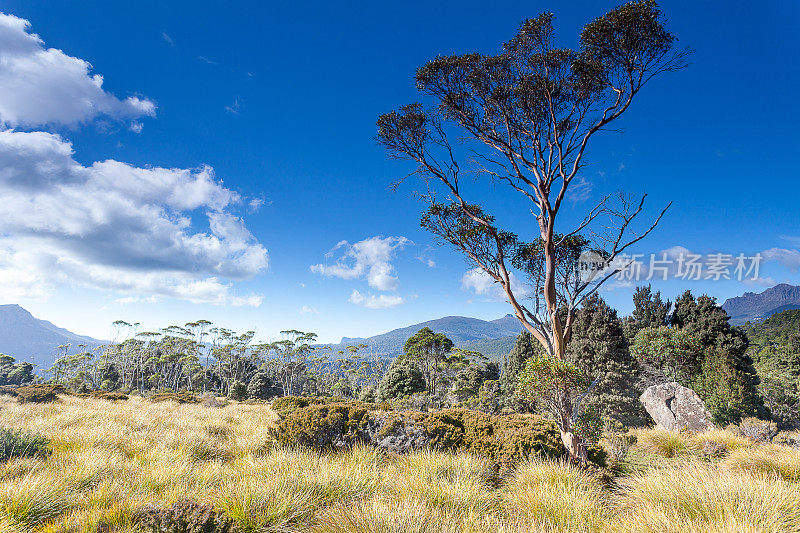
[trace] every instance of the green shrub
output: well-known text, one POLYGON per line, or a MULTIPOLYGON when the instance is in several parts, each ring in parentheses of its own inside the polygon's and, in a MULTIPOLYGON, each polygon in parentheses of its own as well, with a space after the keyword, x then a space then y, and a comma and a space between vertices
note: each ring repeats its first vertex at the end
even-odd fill
POLYGON ((317 403, 300 408, 283 417, 271 431, 277 443, 283 445, 298 445, 311 447, 315 449, 323 449, 338 448, 369 440, 366 430, 369 417, 368 405, 360 402, 342 402, 340 403, 317 403))
POLYGON ((286 416, 298 409, 307 407, 307 406, 315 404, 322 404, 326 403, 326 398, 291 396, 283 396, 272 401, 271 406, 272 410, 282 417, 286 416))
POLYGON ((215 510, 213 506, 201 504, 188 500, 175 502, 169 508, 161 508, 153 506, 146 506, 137 513, 137 521, 144 532, 151 533, 237 533, 241 531, 230 518, 220 511, 215 510))
POLYGON ((36 384, 19 387, 16 390, 16 396, 20 403, 44 403, 57 400, 57 394, 67 394, 67 390, 62 385, 56 384, 36 384))
POLYGON ((248 392, 247 385, 237 380, 231 386, 228 395, 230 399, 237 401, 242 401, 248 398, 248 392))
POLYGON ((40 435, 2 428, 0 428, 0 461, 6 461, 12 458, 30 457, 32 456, 45 457, 50 454, 49 441, 40 435))
POLYGON ((128 395, 120 392, 115 392, 99 390, 100 391, 94 391, 89 394, 89 397, 103 399, 113 401, 123 401, 129 399, 128 395))
POLYGON ((249 398, 265 400, 275 397, 279 393, 279 389, 273 380, 267 372, 259 371, 253 375, 247 386, 247 393, 249 398))
POLYGON ((153 402, 172 401, 179 403, 198 403, 200 400, 192 393, 184 391, 178 392, 165 391, 163 392, 157 392, 151 395, 148 399, 153 402))
MULTIPOLYGON (((272 432, 277 444, 307 446, 317 449, 329 449, 361 443, 377 444, 387 437, 393 436, 408 443, 412 441, 440 451, 471 453, 488 457, 499 463, 512 463, 531 456, 558 458, 563 457, 565 452, 558 430, 553 422, 534 415, 519 414, 496 416, 464 409, 452 409, 430 412, 374 412, 372 404, 355 402, 317 403, 298 408, 282 417, 272 432)), ((590 460, 605 467, 606 454, 599 446, 591 446, 590 460)))

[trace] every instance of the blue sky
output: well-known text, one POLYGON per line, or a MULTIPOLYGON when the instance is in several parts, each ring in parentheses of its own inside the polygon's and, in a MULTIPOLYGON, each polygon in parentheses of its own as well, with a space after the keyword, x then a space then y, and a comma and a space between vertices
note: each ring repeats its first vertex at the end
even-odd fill
MULTIPOLYGON (((417 98, 413 83, 414 69, 438 54, 475 51, 495 53, 523 19, 553 10, 561 43, 574 47, 581 25, 617 5, 613 2, 359 2, 81 2, 25 0, 0 2, 1 12, 29 21, 29 27, 8 23, 0 36, 0 55, 34 66, 7 71, 0 88, 0 128, 6 134, 0 164, 17 170, 6 212, 0 214, 0 282, 3 298, 72 331, 108 339, 112 320, 123 319, 154 327, 204 318, 238 330, 254 329, 265 339, 288 327, 317 332, 322 340, 369 335, 447 314, 497 319, 509 307, 463 276, 470 266, 451 250, 437 247, 418 224, 420 208, 413 182, 391 191, 390 185, 409 168, 388 158, 374 140, 376 116, 417 98), (25 43, 18 51, 5 37, 25 43)), ((606 192, 648 192, 652 208, 674 201, 661 226, 638 249, 645 254, 680 247, 699 253, 768 253, 758 282, 653 282, 670 298, 687 288, 723 299, 778 282, 800 283, 800 223, 796 164, 800 43, 800 6, 794 2, 662 2, 673 32, 696 51, 688 69, 658 79, 644 91, 615 132, 606 133, 593 147, 585 178, 593 184, 588 199, 570 204, 573 218, 606 192)), ((505 218, 521 234, 533 227, 523 205, 495 187, 485 197, 508 207, 505 218)), ((623 313, 630 310, 631 287, 615 283, 603 295, 623 313)))

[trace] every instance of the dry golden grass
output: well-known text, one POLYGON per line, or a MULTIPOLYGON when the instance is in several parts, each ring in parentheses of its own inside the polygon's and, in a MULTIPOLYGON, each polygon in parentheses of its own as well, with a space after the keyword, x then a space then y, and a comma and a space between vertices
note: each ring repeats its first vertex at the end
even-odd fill
POLYGON ((0 465, 0 533, 134 533, 136 511, 146 505, 167 506, 186 498, 210 505, 234 519, 244 532, 387 533, 511 533, 534 532, 562 533, 687 531, 740 532, 800 531, 800 454, 783 446, 758 446, 721 430, 700 435, 671 434, 655 430, 639 431, 637 449, 655 459, 643 469, 610 488, 586 471, 561 462, 532 460, 520 464, 512 476, 499 482, 492 464, 480 457, 427 452, 388 457, 366 446, 329 454, 272 447, 268 431, 277 418, 267 405, 230 404, 219 409, 196 404, 154 403, 138 398, 122 402, 64 397, 52 404, 18 404, 12 399, 0 396, 0 426, 37 432, 51 439, 54 450, 50 457, 15 459, 0 465), (731 454, 717 463, 700 459, 704 442, 724 442, 731 454))

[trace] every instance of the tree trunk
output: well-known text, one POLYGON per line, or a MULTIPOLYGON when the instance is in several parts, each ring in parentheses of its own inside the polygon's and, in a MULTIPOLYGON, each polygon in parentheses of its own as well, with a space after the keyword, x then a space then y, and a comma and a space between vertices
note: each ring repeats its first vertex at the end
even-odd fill
POLYGON ((571 461, 583 464, 588 461, 588 451, 583 440, 571 431, 567 431, 561 430, 561 436, 562 442, 569 455, 571 461))

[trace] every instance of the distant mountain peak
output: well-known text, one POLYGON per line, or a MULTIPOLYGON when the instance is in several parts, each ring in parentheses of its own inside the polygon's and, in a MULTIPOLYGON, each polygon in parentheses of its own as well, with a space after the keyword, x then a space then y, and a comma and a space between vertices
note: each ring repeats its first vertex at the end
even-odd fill
POLYGON ((452 315, 393 330, 385 333, 367 338, 354 338, 344 337, 340 344, 331 347, 335 349, 344 349, 347 345, 364 344, 374 353, 383 355, 392 356, 400 354, 407 339, 421 329, 427 327, 435 332, 445 334, 458 346, 465 346, 471 343, 504 339, 511 336, 516 337, 522 330, 521 323, 512 314, 493 320, 485 320, 469 317, 452 315))
POLYGON ((781 283, 758 293, 746 292, 741 296, 730 298, 723 303, 722 308, 731 316, 731 323, 739 325, 749 321, 758 321, 763 320, 776 313, 792 309, 800 309, 800 286, 796 286, 785 283, 781 283))
POLYGON ((92 349, 106 343, 86 336, 79 335, 58 327, 48 321, 35 318, 30 312, 17 304, 0 305, 0 352, 12 356, 18 361, 25 361, 37 364, 40 370, 45 370, 51 366, 55 359, 56 351, 58 346, 70 344, 70 353, 78 353, 80 344, 92 349))

